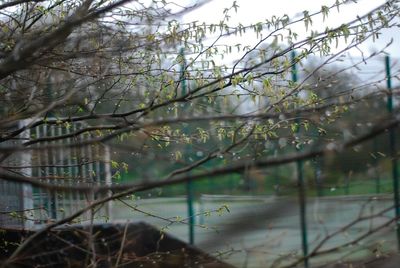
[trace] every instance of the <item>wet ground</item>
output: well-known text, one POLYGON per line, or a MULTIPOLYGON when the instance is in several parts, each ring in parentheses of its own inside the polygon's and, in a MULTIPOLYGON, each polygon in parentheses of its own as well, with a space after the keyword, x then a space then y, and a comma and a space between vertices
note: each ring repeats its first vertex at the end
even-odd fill
MULTIPOLYGON (((194 202, 195 216, 194 240, 195 245, 213 254, 238 267, 267 267, 273 264, 288 264, 302 256, 302 230, 300 224, 299 204, 295 199, 268 197, 223 196, 202 196, 194 202)), ((308 199, 306 206, 306 212, 307 224, 306 235, 309 253, 323 240, 333 233, 338 232, 320 248, 324 251, 355 240, 368 232, 375 233, 365 240, 347 246, 342 250, 311 259, 310 264, 315 265, 320 265, 331 260, 337 260, 342 257, 349 258, 356 258, 368 255, 380 255, 384 252, 396 249, 397 241, 393 224, 376 232, 375 229, 382 225, 393 217, 393 209, 376 217, 362 221, 343 230, 345 225, 361 217, 367 217, 392 206, 391 196, 379 195, 381 196, 351 196, 308 199)), ((112 221, 145 221, 165 230, 180 239, 188 241, 189 228, 187 224, 187 207, 185 197, 179 198, 157 198, 137 200, 124 200, 125 204, 118 201, 113 204, 112 213, 112 221)))

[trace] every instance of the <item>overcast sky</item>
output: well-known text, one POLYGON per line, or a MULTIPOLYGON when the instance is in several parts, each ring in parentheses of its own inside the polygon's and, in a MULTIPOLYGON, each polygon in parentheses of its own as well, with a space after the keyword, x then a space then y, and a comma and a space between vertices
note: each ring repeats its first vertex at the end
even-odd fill
MULTIPOLYGON (((281 17, 285 14, 289 16, 291 20, 304 17, 303 11, 307 10, 311 13, 321 10, 322 5, 331 6, 337 1, 333 0, 308 0, 304 1, 294 0, 236 0, 239 7, 237 13, 232 12, 232 14, 229 24, 236 27, 240 22, 243 25, 260 22, 265 22, 266 19, 270 19, 273 15, 281 17)), ((358 16, 362 16, 387 1, 383 0, 358 0, 357 3, 346 4, 340 7, 339 13, 336 8, 332 9, 327 19, 323 23, 322 16, 318 18, 313 18, 313 24, 312 29, 323 33, 327 26, 335 27, 353 20, 358 16)), ((358 46, 361 50, 353 49, 350 52, 352 58, 346 58, 343 62, 339 62, 342 68, 347 64, 352 65, 357 58, 361 56, 360 50, 363 52, 364 56, 368 56, 374 51, 378 51, 385 47, 388 42, 393 38, 394 40, 393 44, 385 50, 392 56, 392 74, 398 74, 400 70, 400 29, 396 28, 383 31, 383 33, 378 40, 372 43, 372 39, 358 46)), ((233 1, 229 0, 214 0, 209 3, 194 11, 188 14, 183 18, 185 22, 193 21, 213 23, 218 23, 223 17, 223 10, 232 5, 233 1)), ((385 74, 383 57, 373 59, 366 64, 359 65, 357 69, 352 69, 355 75, 361 78, 365 81, 383 78, 385 74)), ((223 43, 230 43, 231 45, 237 43, 254 45, 257 41, 254 33, 244 37, 232 37, 231 40, 224 40, 223 43)), ((309 35, 305 30, 304 23, 300 23, 295 27, 290 27, 301 36, 305 37, 309 35)), ((399 85, 400 80, 392 79, 395 86, 399 85)), ((230 59, 237 59, 239 55, 232 55, 230 59)), ((341 48, 345 47, 344 43, 341 48)))
MULTIPOLYGON (((231 12, 232 16, 229 22, 232 26, 236 26, 241 22, 243 25, 258 22, 262 22, 274 15, 279 16, 286 14, 292 19, 296 17, 303 17, 303 11, 307 9, 310 13, 321 10, 322 5, 330 6, 334 4, 336 0, 310 0, 306 1, 292 0, 236 0, 239 8, 237 13, 231 12)), ((327 26, 331 27, 338 26, 365 14, 374 8, 385 2, 384 0, 358 0, 358 4, 348 4, 340 8, 339 14, 335 8, 331 12, 327 20, 322 23, 322 15, 319 19, 314 19, 312 27, 316 30, 323 31, 327 26)), ((214 22, 217 23, 223 18, 223 9, 232 5, 233 1, 229 0, 214 0, 209 3, 194 11, 184 17, 184 21, 214 22)), ((399 29, 385 31, 376 43, 368 42, 359 47, 366 53, 369 53, 386 45, 392 37, 397 37, 399 29)), ((395 57, 400 56, 400 43, 398 38, 388 51, 395 57)), ((295 27, 291 28, 300 34, 305 34, 305 29, 304 24, 299 24, 295 27)), ((256 38, 251 39, 247 38, 239 38, 234 41, 237 43, 242 43, 247 42, 255 44, 256 38)), ((355 54, 359 53, 354 51, 355 54)))

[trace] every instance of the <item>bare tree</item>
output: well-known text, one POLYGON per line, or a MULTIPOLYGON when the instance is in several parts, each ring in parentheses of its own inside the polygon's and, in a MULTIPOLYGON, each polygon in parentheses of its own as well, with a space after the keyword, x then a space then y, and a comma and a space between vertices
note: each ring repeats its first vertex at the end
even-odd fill
MULTIPOLYGON (((165 1, 150 1, 146 3, 125 0, 107 1, 20 1, 1 3, 0 88, 0 176, 4 184, 30 185, 54 198, 80 195, 87 203, 59 218, 47 215, 6 210, 2 212, 30 220, 48 224, 23 242, 6 261, 4 265, 12 265, 35 237, 87 214, 93 219, 96 211, 107 203, 139 192, 213 177, 217 180, 223 175, 238 173, 258 177, 266 168, 329 155, 336 155, 398 126, 400 118, 396 113, 375 116, 369 126, 349 139, 332 135, 313 144, 316 130, 321 135, 327 123, 340 122, 348 107, 369 98, 386 99, 388 93, 382 86, 383 78, 357 84, 342 91, 326 89, 322 95, 316 89, 329 88, 344 71, 358 67, 359 61, 323 78, 319 74, 324 67, 339 60, 366 40, 376 38, 383 29, 398 27, 399 1, 388 1, 363 16, 319 33, 308 29, 317 17, 326 17, 333 10, 346 7, 349 1, 339 1, 314 13, 305 11, 301 18, 275 17, 256 24, 232 26, 229 19, 238 7, 235 2, 223 12, 220 23, 181 22, 181 17, 209 1, 203 1, 185 6, 165 1), (313 55, 319 55, 323 60, 314 66, 298 81, 293 80, 294 69, 313 55), (231 37, 248 36, 250 31, 258 39, 252 46, 228 45, 231 37), (94 171, 104 163, 112 166, 112 181, 104 179, 106 171, 94 171), (126 169, 135 174, 135 180, 124 183, 117 181, 126 169), (307 36, 301 38, 290 29, 300 23, 307 29, 307 36), (219 60, 229 55, 237 58, 232 62, 219 60), (334 42, 344 43, 342 50, 334 49, 334 42), (315 117, 328 112, 335 115, 315 117), (110 152, 110 158, 102 157, 110 152)), ((329 251, 320 249, 331 233, 311 252, 293 264, 329 251)), ((383 55, 385 50, 363 57, 360 62, 383 55)), ((91 248, 92 256, 91 266, 96 266, 95 248, 91 248)), ((355 222, 370 218, 362 215, 355 222)), ((392 218, 385 227, 397 220, 392 218)))

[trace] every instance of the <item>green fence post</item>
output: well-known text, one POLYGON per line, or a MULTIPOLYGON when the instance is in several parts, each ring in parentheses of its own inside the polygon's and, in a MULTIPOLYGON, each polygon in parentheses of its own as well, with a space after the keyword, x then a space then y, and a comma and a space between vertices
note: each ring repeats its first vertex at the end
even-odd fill
MULTIPOLYGON (((396 228, 397 236, 398 248, 400 251, 400 207, 399 190, 398 171, 396 155, 396 144, 395 129, 392 127, 389 131, 390 141, 390 151, 392 166, 393 189, 394 195, 394 204, 396 220, 396 228)), ((386 55, 385 60, 386 78, 387 86, 389 93, 387 100, 387 108, 389 113, 393 113, 393 102, 392 91, 391 74, 390 57, 386 55)))
MULTIPOLYGON (((54 191, 48 191, 48 199, 47 199, 49 203, 48 208, 49 206, 49 210, 48 212, 52 219, 57 219, 56 197, 57 193, 54 191)), ((47 79, 47 83, 46 92, 49 104, 53 101, 54 97, 53 96, 53 90, 51 81, 50 76, 47 79)), ((42 134, 45 136, 51 136, 51 125, 47 125, 45 133, 42 134)), ((48 111, 46 115, 45 114, 46 119, 53 118, 55 118, 52 110, 48 111)), ((49 151, 45 154, 47 158, 47 164, 51 163, 51 156, 53 154, 49 154, 49 151)), ((46 168, 46 176, 49 176, 51 172, 52 168, 46 168)))
MULTIPOLYGON (((302 247, 304 259, 304 267, 308 268, 309 264, 307 256, 308 256, 308 240, 307 233, 306 210, 306 201, 304 181, 303 161, 301 160, 296 161, 298 180, 299 192, 300 214, 300 219, 302 238, 302 247)), ((295 51, 292 51, 291 56, 293 65, 291 70, 292 80, 295 84, 298 79, 297 75, 296 56, 295 51)), ((297 132, 299 132, 300 128, 298 119, 296 119, 296 123, 298 124, 297 128, 297 132)))
MULTIPOLYGON (((375 156, 373 159, 373 163, 375 170, 374 174, 375 180, 375 188, 376 194, 380 194, 381 190, 381 186, 380 179, 379 171, 377 170, 378 168, 378 162, 375 156)), ((379 149, 378 148, 377 138, 375 136, 373 143, 373 150, 374 156, 376 152, 378 152, 379 149)))
POLYGON ((349 192, 350 188, 350 180, 351 176, 350 178, 351 174, 349 173, 345 175, 345 179, 344 192, 346 196, 349 195, 350 191, 349 192))
POLYGON ((318 157, 316 157, 314 161, 314 170, 315 182, 316 192, 318 197, 322 197, 324 193, 323 192, 322 172, 321 164, 322 158, 318 157))
MULTIPOLYGON (((324 164, 323 162, 323 158, 324 157, 319 156, 315 157, 313 162, 314 172, 314 178, 316 191, 317 197, 321 197, 324 195, 323 186, 323 177, 322 172, 323 172, 322 168, 324 164)), ((314 128, 312 132, 312 135, 314 139, 317 139, 318 135, 318 133, 317 129, 314 128)))
MULTIPOLYGON (((195 218, 193 203, 193 197, 194 199, 193 190, 193 183, 190 177, 186 184, 187 200, 188 215, 189 237, 189 242, 190 244, 194 244, 194 230, 195 218)), ((180 51, 181 63, 180 78, 181 88, 181 92, 182 96, 186 94, 186 82, 185 75, 186 63, 184 54, 184 50, 183 47, 180 51)), ((190 175, 190 173, 187 174, 190 175)))

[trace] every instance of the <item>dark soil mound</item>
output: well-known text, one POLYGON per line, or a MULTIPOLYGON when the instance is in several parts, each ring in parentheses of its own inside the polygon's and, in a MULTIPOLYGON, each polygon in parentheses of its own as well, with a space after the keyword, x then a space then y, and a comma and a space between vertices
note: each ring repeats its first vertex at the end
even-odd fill
MULTIPOLYGON (((221 262, 194 247, 161 232, 152 226, 145 223, 131 223, 127 224, 98 224, 91 226, 73 225, 55 229, 34 239, 29 245, 9 266, 14 267, 86 267, 95 261, 97 267, 181 267, 232 267, 229 265, 221 262)), ((0 235, 0 260, 4 262, 17 247, 19 243, 31 235, 33 231, 7 230, 3 229, 0 235)))

